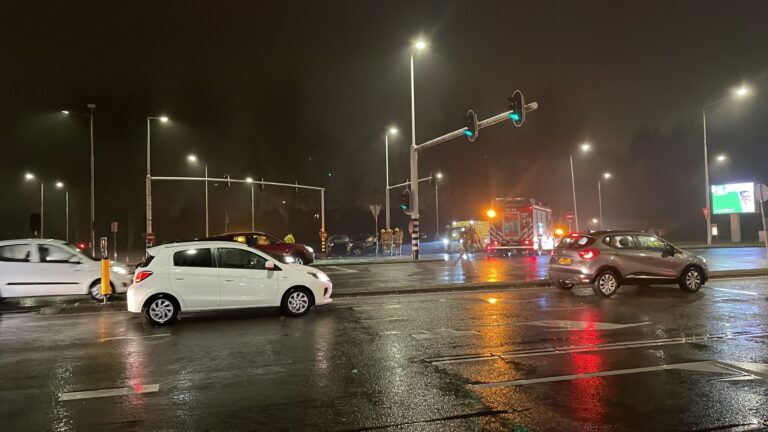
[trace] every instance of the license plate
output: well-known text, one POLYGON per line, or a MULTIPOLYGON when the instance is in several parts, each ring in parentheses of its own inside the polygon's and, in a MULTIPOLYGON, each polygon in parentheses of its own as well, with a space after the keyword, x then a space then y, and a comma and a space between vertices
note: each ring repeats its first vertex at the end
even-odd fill
POLYGON ((571 265, 572 263, 572 258, 559 258, 558 260, 558 264, 565 265, 571 265))

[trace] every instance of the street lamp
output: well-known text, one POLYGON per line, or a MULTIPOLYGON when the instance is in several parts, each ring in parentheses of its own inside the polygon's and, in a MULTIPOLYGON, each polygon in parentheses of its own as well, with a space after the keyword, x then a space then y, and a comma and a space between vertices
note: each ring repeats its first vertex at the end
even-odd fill
MULTIPOLYGON (((578 215, 576 194, 575 183, 575 177, 573 161, 573 153, 569 153, 572 183, 573 203, 574 212, 575 230, 577 233, 579 230, 579 224, 578 215)), ((585 143, 580 144, 579 148, 582 153, 586 153, 592 150, 592 145, 589 143, 585 143)))
POLYGON ((62 181, 57 181, 54 186, 58 189, 64 189, 65 193, 65 228, 66 232, 65 237, 65 241, 69 244, 69 196, 68 189, 65 189, 65 185, 62 181))
MULTIPOLYGON (((599 214, 600 228, 604 230, 604 221, 603 212, 602 197, 601 180, 598 180, 598 187, 599 209, 599 214)), ((612 174, 609 172, 605 172, 602 176, 603 180, 608 180, 612 178, 612 174)))
POLYGON ((443 177, 442 173, 437 172, 435 176, 435 206, 436 228, 436 239, 440 240, 439 239, 440 235, 439 212, 438 189, 439 182, 443 177))
POLYGON ((716 156, 716 161, 720 163, 723 163, 727 160, 727 156, 724 154, 720 154, 716 156))
MULTIPOLYGON (((43 179, 40 179, 40 230, 39 237, 43 239, 44 232, 43 228, 44 224, 44 183, 43 179)), ((36 176, 30 172, 26 172, 24 176, 25 181, 32 181, 36 180, 36 176)))
POLYGON ((254 194, 254 179, 250 176, 245 179, 248 184, 250 184, 251 194, 251 232, 255 231, 255 217, 254 194))
POLYGON ((156 120, 166 124, 169 120, 168 117, 163 115, 159 117, 147 116, 147 140, 146 163, 147 167, 146 180, 146 198, 145 196, 146 204, 146 227, 145 244, 148 248, 151 246, 152 230, 152 207, 151 184, 151 124, 151 120, 156 120))
POLYGON ((426 49, 427 43, 423 40, 419 39, 414 43, 410 58, 410 79, 411 101, 411 121, 412 125, 411 132, 412 135, 410 153, 410 173, 411 183, 410 187, 411 195, 411 221, 412 229, 411 233, 412 253, 412 259, 419 259, 419 213, 418 190, 418 154, 416 150, 415 110, 414 75, 414 53, 426 49))
POLYGON ((389 135, 395 135, 398 133, 398 129, 394 127, 390 127, 385 134, 385 172, 386 176, 385 199, 385 206, 386 228, 388 231, 390 228, 390 198, 389 177, 388 154, 388 143, 389 135))
MULTIPOLYGON (((719 104, 729 99, 729 97, 723 97, 706 104, 702 108, 703 130, 704 173, 705 171, 705 191, 706 205, 705 209, 707 236, 707 244, 711 246, 712 240, 711 207, 710 198, 709 165, 707 143, 706 109, 719 104)), ((737 98, 742 98, 750 94, 750 90, 746 86, 741 86, 732 93, 737 98)))
MULTIPOLYGON (((205 234, 207 238, 209 235, 209 214, 208 183, 208 168, 207 163, 203 163, 204 167, 205 187, 205 234)), ((187 161, 192 164, 197 164, 198 160, 197 156, 193 154, 189 154, 187 157, 187 161)), ((167 116, 166 119, 167 122, 167 116)))
MULTIPOLYGON (((95 104, 87 104, 88 113, 74 112, 79 115, 87 115, 89 119, 90 147, 90 226, 89 230, 90 234, 91 253, 92 257, 96 258, 95 243, 95 168, 94 145, 94 116, 95 104)), ((71 112, 68 110, 61 110, 61 113, 68 116, 71 112)))

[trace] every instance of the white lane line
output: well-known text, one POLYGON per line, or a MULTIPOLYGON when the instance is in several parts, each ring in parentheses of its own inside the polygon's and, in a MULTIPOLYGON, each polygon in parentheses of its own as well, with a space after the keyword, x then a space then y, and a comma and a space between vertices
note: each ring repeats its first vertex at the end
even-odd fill
POLYGON ((761 293, 759 293, 748 291, 730 289, 722 288, 712 288, 715 290, 730 292, 737 293, 755 295, 761 295, 761 293))
POLYGON ((356 270, 355 270, 343 267, 335 266, 325 266, 325 268, 330 269, 335 269, 335 271, 330 271, 332 272, 325 271, 321 266, 320 269, 322 272, 329 274, 350 273, 356 273, 360 271, 356 270))
POLYGON ((363 323, 370 322, 394 321, 403 321, 407 320, 406 318, 396 317, 389 317, 385 318, 378 318, 364 319, 358 320, 363 323))
POLYGON ((445 364, 508 359, 524 357, 540 356, 609 350, 638 348, 690 343, 757 337, 768 337, 768 332, 759 332, 757 333, 727 334, 648 340, 642 340, 591 345, 586 345, 523 350, 500 353, 493 353, 474 355, 459 355, 424 359, 427 362, 433 364, 445 364))
POLYGON ((120 396, 135 394, 139 394, 155 392, 159 391, 159 384, 150 384, 146 385, 136 385, 128 387, 117 388, 96 390, 64 393, 59 396, 59 401, 76 400, 94 398, 120 396))
POLYGON ((537 378, 476 384, 473 386, 481 388, 517 386, 551 382, 566 381, 595 377, 597 377, 632 374, 665 370, 691 370, 701 372, 718 373, 739 376, 748 376, 723 365, 719 362, 715 361, 702 361, 698 362, 692 362, 646 367, 605 371, 590 373, 537 378))
POLYGON ((102 342, 106 341, 117 340, 121 340, 140 339, 145 338, 164 337, 171 336, 171 334, 156 334, 154 335, 132 336, 125 336, 115 337, 105 338, 101 339, 102 342))

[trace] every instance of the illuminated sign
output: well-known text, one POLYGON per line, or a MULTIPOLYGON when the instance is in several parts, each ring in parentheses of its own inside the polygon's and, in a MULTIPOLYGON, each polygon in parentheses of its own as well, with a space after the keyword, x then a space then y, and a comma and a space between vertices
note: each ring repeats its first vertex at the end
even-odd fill
POLYGON ((712 214, 752 213, 756 212, 755 199, 755 192, 754 183, 741 183, 718 185, 711 185, 712 201, 712 214))

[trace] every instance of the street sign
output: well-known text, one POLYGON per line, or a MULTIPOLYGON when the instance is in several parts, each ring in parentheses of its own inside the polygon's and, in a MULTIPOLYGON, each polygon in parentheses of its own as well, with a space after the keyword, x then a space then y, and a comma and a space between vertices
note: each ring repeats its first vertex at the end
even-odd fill
POLYGON ((155 234, 153 233, 148 233, 146 236, 146 243, 149 245, 154 245, 155 241, 155 234))
POLYGON ((115 233, 118 232, 118 222, 114 221, 110 223, 111 231, 111 232, 115 233))
POLYGON ((379 204, 370 204, 369 207, 374 218, 378 218, 379 212, 380 214, 381 208, 382 206, 379 204))
POLYGON ((572 221, 576 218, 575 217, 574 213, 569 211, 570 212, 566 212, 565 216, 566 220, 571 221, 572 221))
POLYGON ((757 189, 758 193, 758 199, 762 202, 768 201, 768 186, 767 186, 763 184, 759 184, 757 189))
POLYGON ((706 208, 702 208, 702 211, 705 219, 707 219, 709 215, 709 209, 705 207, 706 208))

